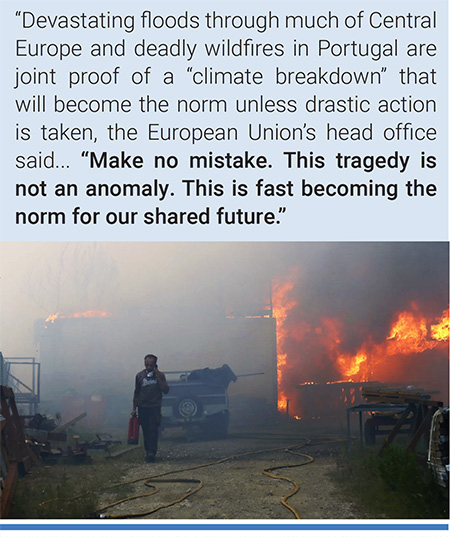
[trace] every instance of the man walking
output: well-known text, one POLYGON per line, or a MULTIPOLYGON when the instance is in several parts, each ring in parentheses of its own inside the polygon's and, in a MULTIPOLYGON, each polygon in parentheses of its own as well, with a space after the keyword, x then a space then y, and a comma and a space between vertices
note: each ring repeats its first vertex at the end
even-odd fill
POLYGON ((167 394, 169 390, 165 375, 158 370, 157 362, 158 358, 154 355, 150 354, 145 356, 144 361, 145 369, 136 374, 132 415, 136 415, 137 410, 140 425, 142 429, 146 454, 145 461, 151 463, 155 461, 158 442, 158 430, 161 419, 161 413, 162 393, 167 394))

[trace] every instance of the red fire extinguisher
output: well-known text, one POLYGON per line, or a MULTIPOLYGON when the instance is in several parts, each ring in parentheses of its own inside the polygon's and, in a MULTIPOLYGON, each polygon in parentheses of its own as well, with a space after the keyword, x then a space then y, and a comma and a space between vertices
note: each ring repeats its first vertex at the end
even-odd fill
POLYGON ((129 420, 128 435, 128 444, 138 444, 139 442, 139 421, 138 417, 134 416, 131 416, 129 420))

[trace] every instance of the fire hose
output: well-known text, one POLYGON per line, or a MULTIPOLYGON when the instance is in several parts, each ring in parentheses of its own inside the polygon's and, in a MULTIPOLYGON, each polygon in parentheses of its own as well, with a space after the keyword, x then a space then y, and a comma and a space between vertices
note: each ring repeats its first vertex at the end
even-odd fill
POLYGON ((161 490, 148 481, 151 479, 153 482, 176 483, 196 483, 197 487, 171 502, 157 507, 146 512, 142 512, 122 515, 100 515, 101 518, 111 518, 111 519, 139 517, 146 516, 156 512, 162 509, 170 507, 186 499, 200 490, 203 486, 202 481, 197 479, 158 479, 155 477, 151 478, 146 478, 145 485, 154 489, 150 492, 145 494, 141 494, 121 499, 108 505, 102 507, 96 510, 93 514, 100 513, 105 510, 122 503, 136 499, 153 495, 161 490))
POLYGON ((292 468, 306 465, 313 462, 314 458, 308 455, 296 452, 289 448, 287 448, 286 451, 293 454, 302 456, 307 458, 307 460, 301 463, 293 465, 287 465, 277 466, 269 468, 263 470, 263 474, 264 474, 274 479, 284 480, 290 482, 294 487, 292 491, 288 494, 282 497, 281 501, 282 505, 291 511, 294 515, 296 519, 301 519, 301 518, 297 511, 291 506, 287 502, 288 499, 296 494, 300 489, 299 485, 295 481, 290 478, 284 476, 280 476, 272 473, 274 470, 278 470, 286 468, 292 468))
MULTIPOLYGON (((112 519, 142 517, 152 514, 162 509, 168 508, 186 499, 199 491, 203 488, 203 482, 199 479, 167 479, 166 476, 189 471, 196 470, 230 461, 242 457, 259 454, 284 450, 289 453, 306 458, 307 460, 297 464, 276 466, 263 469, 262 473, 273 479, 277 479, 289 482, 293 485, 293 489, 280 500, 282 505, 292 512, 297 519, 301 518, 295 509, 287 503, 287 500, 293 496, 300 490, 300 486, 293 479, 272 473, 277 470, 299 467, 314 462, 314 458, 306 454, 295 451, 307 445, 311 445, 311 441, 309 439, 304 443, 286 447, 281 447, 252 451, 233 455, 214 461, 180 469, 115 484, 99 490, 105 491, 127 485, 143 482, 145 486, 153 489, 149 492, 123 498, 114 502, 96 509, 91 516, 100 516, 100 518, 108 518, 112 519), (113 507, 123 503, 145 497, 151 496, 161 491, 154 483, 187 483, 196 484, 195 488, 188 491, 180 497, 170 502, 149 510, 145 512, 141 511, 122 514, 113 514, 109 515, 101 513, 113 507)), ((89 491, 65 501, 73 501, 94 492, 89 491)), ((53 501, 60 501, 64 499, 56 498, 41 502, 40 506, 53 501)))
POLYGON ((275 475, 273 471, 284 468, 291 468, 301 466, 313 462, 314 458, 293 450, 302 448, 309 440, 304 444, 286 447, 282 447, 253 451, 233 455, 215 461, 151 476, 130 481, 112 487, 121 486, 127 484, 132 484, 143 481, 146 486, 154 488, 151 492, 128 497, 102 507, 96 510, 94 514, 101 513, 119 504, 136 499, 156 494, 159 490, 153 483, 172 483, 176 482, 185 483, 196 483, 197 486, 179 498, 173 501, 150 510, 146 512, 131 513, 116 515, 99 515, 105 518, 129 518, 146 516, 162 509, 170 507, 180 502, 198 492, 203 486, 203 482, 198 479, 161 479, 165 476, 183 472, 195 470, 227 462, 241 457, 258 454, 283 450, 296 455, 306 457, 307 461, 299 464, 291 465, 285 465, 264 469, 263 474, 276 479, 280 479, 292 483, 294 488, 290 493, 284 496, 281 500, 282 505, 291 511, 297 519, 301 518, 297 512, 287 503, 287 499, 296 494, 300 488, 296 482, 288 477, 275 475))

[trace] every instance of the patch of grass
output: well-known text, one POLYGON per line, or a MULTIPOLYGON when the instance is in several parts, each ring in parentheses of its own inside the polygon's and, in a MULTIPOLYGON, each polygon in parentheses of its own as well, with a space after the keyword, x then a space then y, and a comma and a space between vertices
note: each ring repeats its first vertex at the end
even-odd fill
MULTIPOLYGON (((92 514, 102 502, 101 491, 117 483, 128 469, 129 465, 123 465, 101 454, 95 454, 92 464, 63 465, 59 463, 51 466, 34 467, 30 473, 18 480, 17 489, 12 502, 9 518, 22 519, 73 519, 92 518, 92 514)), ((127 485, 123 487, 113 488, 109 494, 113 501, 126 495, 129 491, 127 485)))
POLYGON ((433 519, 448 518, 448 500, 443 489, 436 484, 431 473, 426 466, 419 464, 415 455, 398 446, 392 445, 385 449, 382 457, 378 457, 371 453, 357 458, 340 460, 337 476, 343 492, 374 518, 402 519, 406 518, 423 519, 433 519))
POLYGON ((74 472, 65 468, 59 468, 58 476, 55 471, 56 467, 49 468, 41 468, 19 480, 17 490, 14 496, 9 517, 20 519, 24 518, 31 519, 70 519, 89 518, 91 513, 95 510, 97 501, 95 492, 90 490, 90 480, 86 481, 80 479, 74 472))

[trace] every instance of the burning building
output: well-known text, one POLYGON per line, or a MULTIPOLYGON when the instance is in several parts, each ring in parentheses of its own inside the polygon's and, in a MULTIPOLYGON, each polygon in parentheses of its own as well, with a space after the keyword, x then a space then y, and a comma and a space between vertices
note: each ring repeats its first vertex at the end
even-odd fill
POLYGON ((352 312, 344 309, 354 303, 354 298, 342 298, 342 316, 338 315, 335 298, 331 297, 329 301, 332 313, 325 308, 318 314, 313 313, 317 309, 308 305, 309 292, 302 293, 299 272, 301 268, 297 267, 275 280, 273 296, 274 315, 277 319, 278 377, 278 409, 300 419, 324 419, 342 415, 345 407, 361 402, 359 392, 366 383, 381 383, 388 386, 413 387, 435 392, 439 398, 448 403, 449 314, 448 305, 448 292, 444 289, 442 296, 432 298, 424 294, 420 297, 415 289, 416 299, 409 301, 405 300, 402 309, 386 309, 386 318, 371 325, 366 321, 371 315, 371 304, 367 303, 366 316, 360 303, 352 312))
MULTIPOLYGON (((40 308, 30 309, 31 300, 18 302, 14 293, 6 306, 12 314, 4 318, 5 354, 31 355, 35 349, 42 366, 42 400, 68 396, 75 398, 106 397, 108 401, 121 399, 124 415, 128 414, 134 374, 142 365, 142 357, 151 351, 160 357, 162 370, 185 370, 229 364, 236 374, 265 373, 230 386, 230 397, 253 398, 285 412, 288 399, 290 417, 320 418, 357 401, 362 382, 416 387, 438 392, 440 400, 448 401, 448 243, 106 243, 98 245, 90 244, 41 245, 34 258, 24 254, 26 246, 17 246, 17 265, 28 279, 29 295, 40 308), (28 333, 15 333, 17 319, 35 312, 35 347, 24 346, 28 333), (323 391, 331 395, 325 407, 310 403, 323 391), (27 269, 24 259, 35 259, 42 254, 43 265, 27 269)), ((17 273, 8 276, 11 283, 17 273)))

